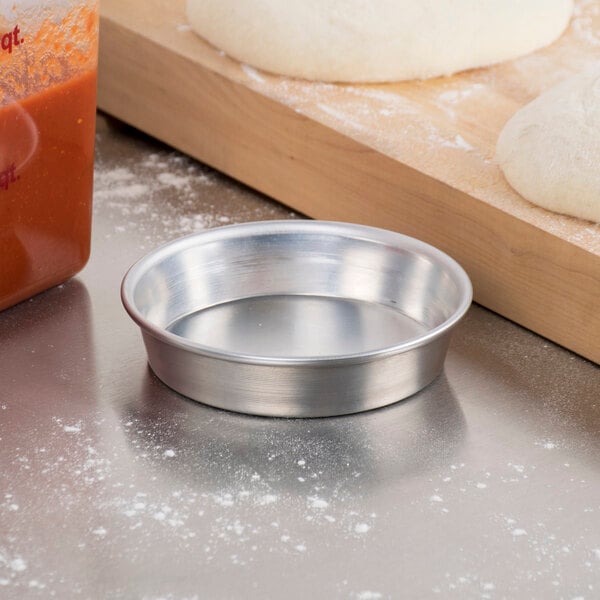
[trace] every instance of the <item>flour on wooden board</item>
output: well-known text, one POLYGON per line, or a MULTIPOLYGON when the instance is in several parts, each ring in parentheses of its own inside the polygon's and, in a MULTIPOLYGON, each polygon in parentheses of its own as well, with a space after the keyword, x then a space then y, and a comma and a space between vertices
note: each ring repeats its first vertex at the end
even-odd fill
MULTIPOLYGON (((486 106, 494 107, 496 78, 503 73, 514 73, 531 98, 551 85, 590 65, 599 58, 600 42, 598 37, 600 14, 598 3, 591 0, 577 0, 570 28, 560 40, 543 52, 535 53, 498 66, 469 72, 450 78, 442 78, 418 86, 418 96, 412 89, 410 98, 404 94, 402 85, 340 85, 318 82, 308 82, 274 76, 246 65, 239 66, 240 79, 258 91, 381 152, 427 173, 432 155, 441 157, 446 165, 443 177, 448 183, 478 197, 527 222, 588 251, 600 254, 600 225, 551 213, 533 206, 514 193, 507 193, 508 187, 493 160, 496 138, 491 142, 471 138, 465 131, 465 126, 477 106, 484 115, 486 106), (431 109, 440 110, 440 121, 431 121, 431 109), (456 168, 458 162, 468 164, 468 170, 456 168), (468 176, 470 172, 477 173, 477 178, 468 176)), ((437 171, 431 173, 435 178, 441 174, 437 171)))

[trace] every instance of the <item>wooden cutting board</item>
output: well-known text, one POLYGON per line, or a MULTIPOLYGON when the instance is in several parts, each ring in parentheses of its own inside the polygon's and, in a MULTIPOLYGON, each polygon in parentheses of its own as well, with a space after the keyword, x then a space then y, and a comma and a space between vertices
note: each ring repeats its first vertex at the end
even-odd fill
POLYGON ((495 143, 502 126, 517 109, 560 80, 600 60, 600 5, 595 0, 578 0, 572 24, 561 40, 540 52, 500 65, 435 80, 382 85, 337 85, 299 81, 269 75, 232 60, 194 35, 186 24, 183 0, 102 0, 101 9, 99 108, 313 218, 358 222, 391 229, 425 240, 447 252, 463 265, 471 277, 477 302, 600 364, 600 225, 551 213, 527 203, 508 186, 494 160, 495 143))

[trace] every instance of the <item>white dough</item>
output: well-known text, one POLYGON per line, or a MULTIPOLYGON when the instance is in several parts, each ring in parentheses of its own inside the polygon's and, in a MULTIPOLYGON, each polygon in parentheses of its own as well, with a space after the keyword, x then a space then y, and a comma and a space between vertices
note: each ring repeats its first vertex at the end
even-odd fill
POLYGON ((267 71, 290 76, 323 81, 380 82, 434 77, 512 59, 548 45, 559 37, 568 24, 573 8, 573 0, 187 0, 187 12, 189 23, 195 32, 236 59, 267 71))
POLYGON ((513 188, 528 200, 549 210, 600 223, 600 64, 583 73, 571 77, 547 91, 517 112, 503 128, 497 144, 496 158, 506 178, 513 188))

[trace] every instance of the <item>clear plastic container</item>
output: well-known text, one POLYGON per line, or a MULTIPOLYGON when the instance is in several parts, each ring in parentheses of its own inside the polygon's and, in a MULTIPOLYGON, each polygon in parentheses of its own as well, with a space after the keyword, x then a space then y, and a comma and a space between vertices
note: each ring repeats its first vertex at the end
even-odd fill
POLYGON ((0 0, 0 310, 64 281, 82 269, 88 260, 90 248, 95 126, 98 29, 98 0, 0 0))

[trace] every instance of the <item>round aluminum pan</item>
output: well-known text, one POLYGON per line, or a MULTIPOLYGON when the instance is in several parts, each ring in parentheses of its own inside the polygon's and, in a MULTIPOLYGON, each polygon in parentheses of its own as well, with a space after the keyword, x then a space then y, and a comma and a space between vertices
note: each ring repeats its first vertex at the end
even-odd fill
POLYGON ((135 264, 126 274, 120 291, 124 307, 141 329, 150 367, 165 384, 188 397, 219 408, 257 415, 289 417, 318 417, 355 413, 390 404, 415 393, 432 381, 442 370, 451 332, 471 304, 472 288, 467 274, 452 258, 428 244, 391 231, 352 224, 304 220, 249 223, 218 228, 178 239, 158 248, 135 264))

